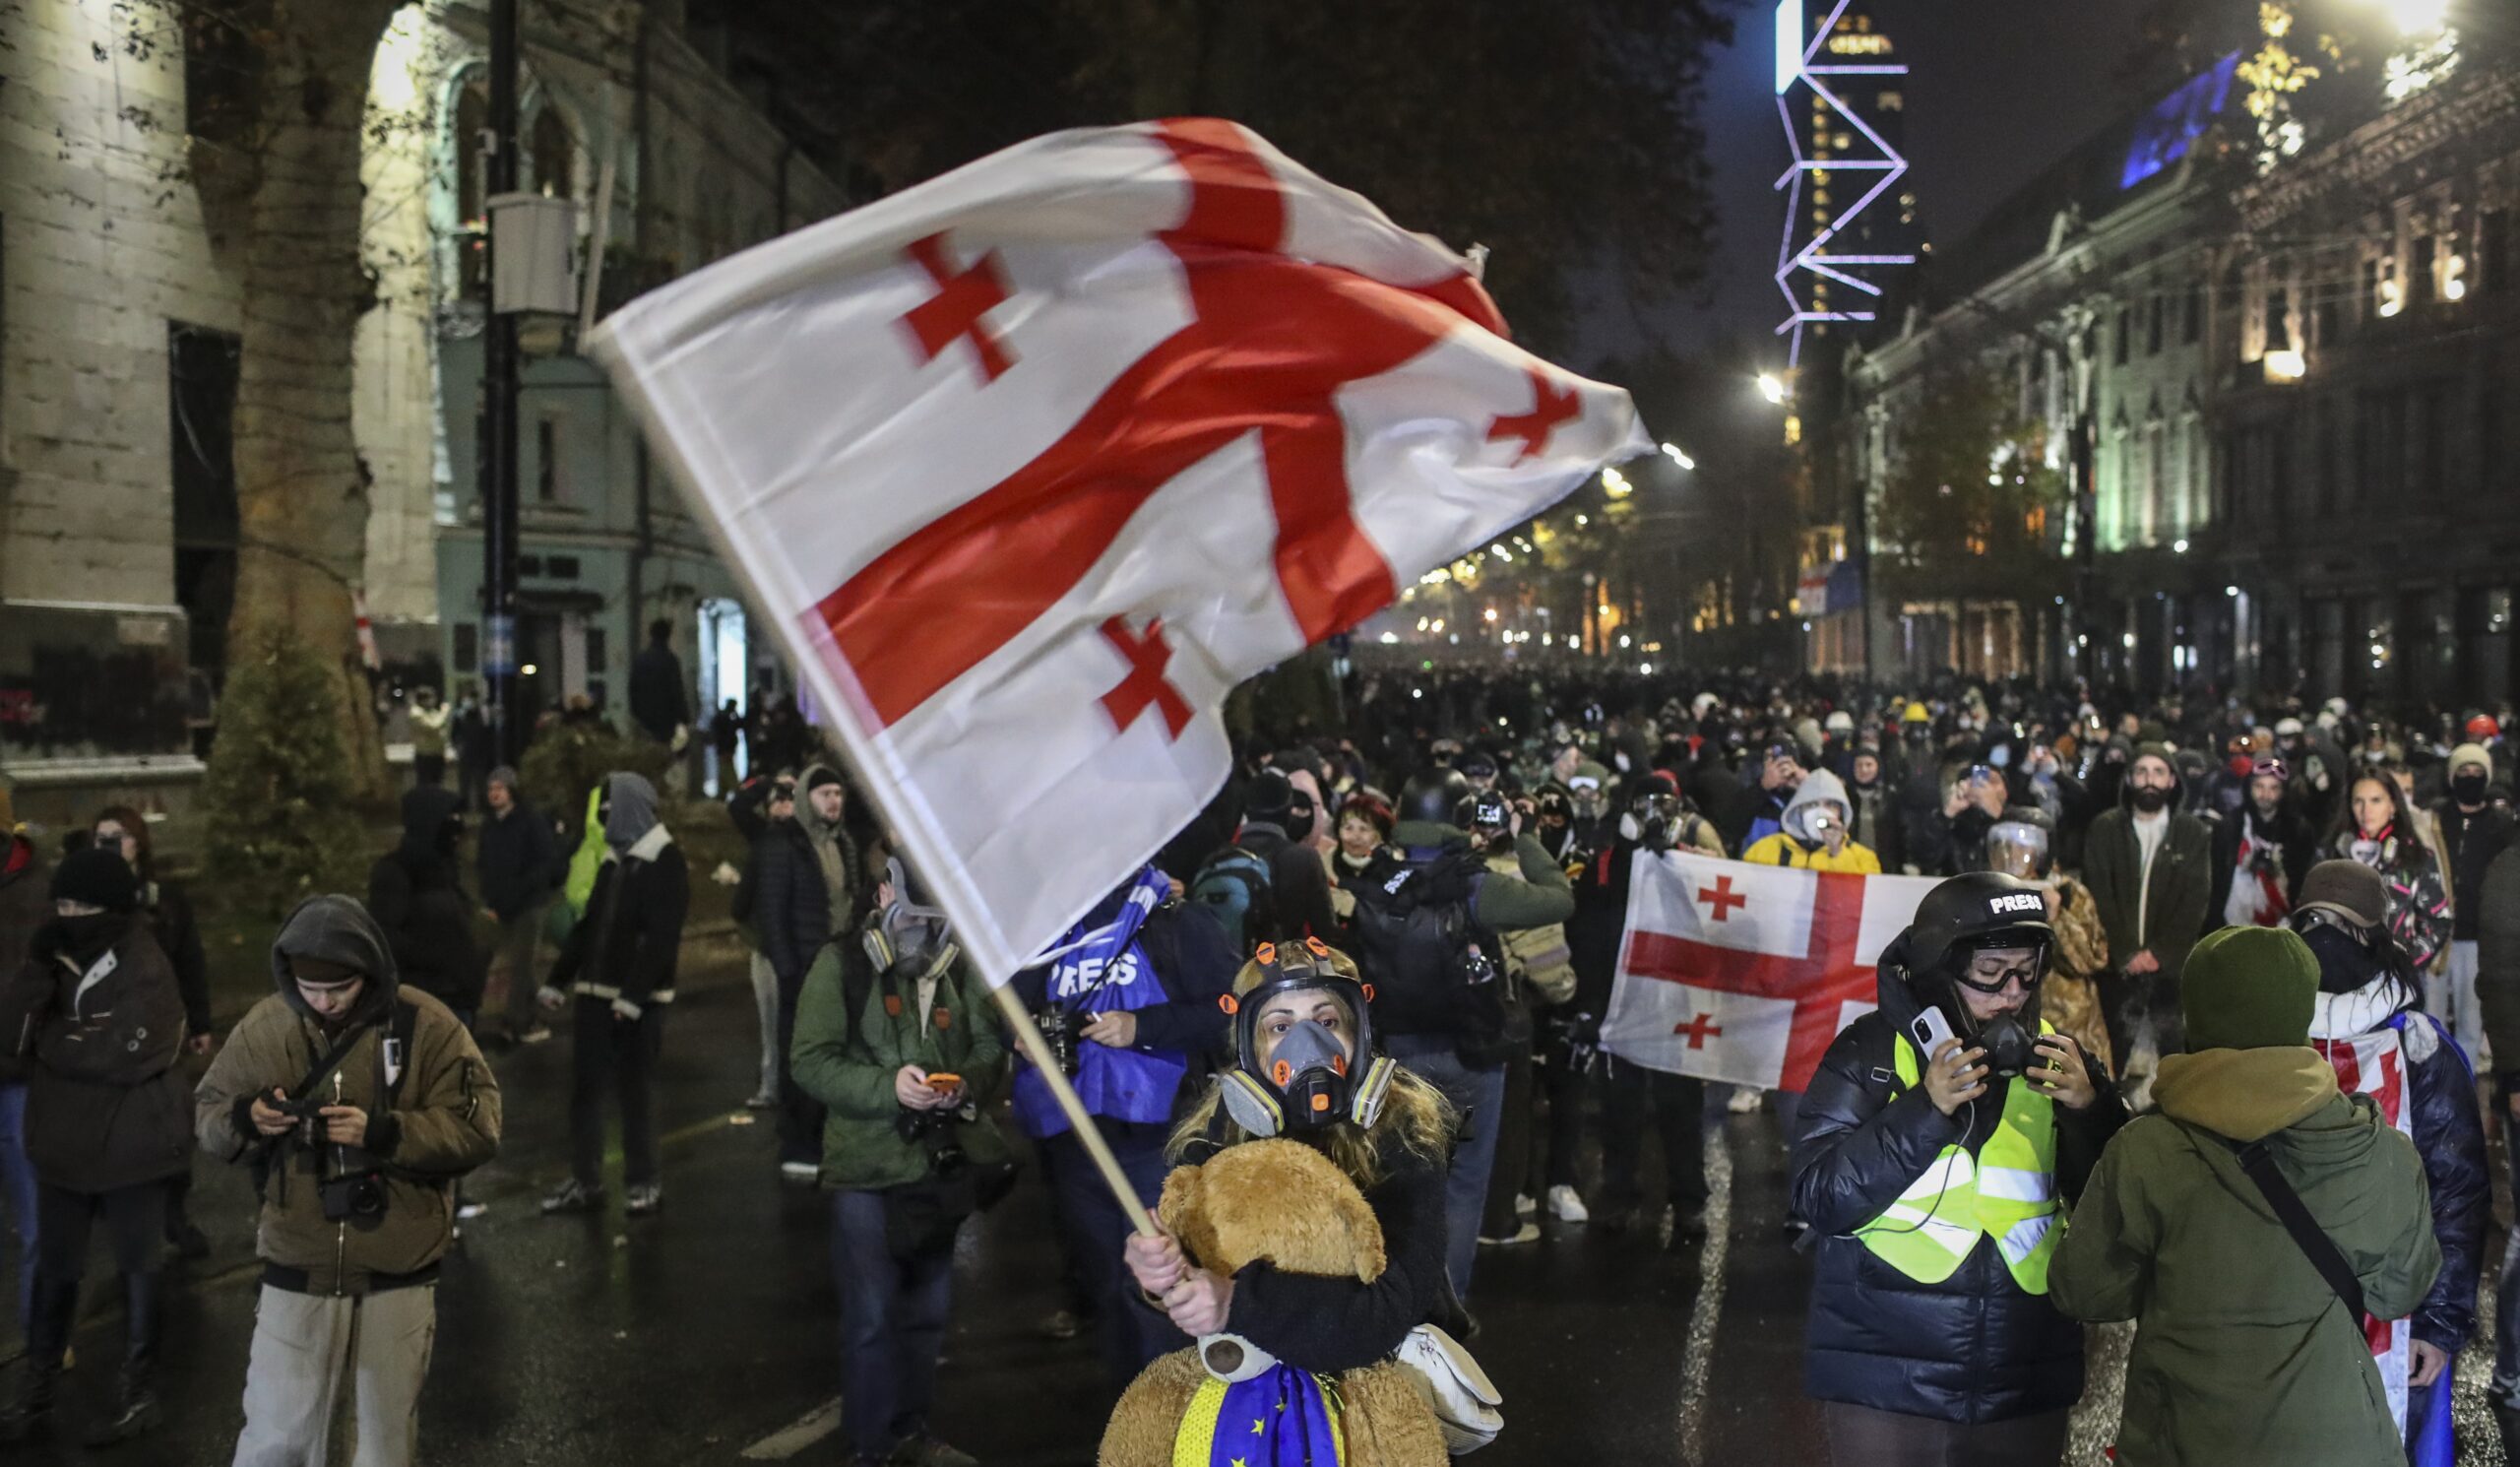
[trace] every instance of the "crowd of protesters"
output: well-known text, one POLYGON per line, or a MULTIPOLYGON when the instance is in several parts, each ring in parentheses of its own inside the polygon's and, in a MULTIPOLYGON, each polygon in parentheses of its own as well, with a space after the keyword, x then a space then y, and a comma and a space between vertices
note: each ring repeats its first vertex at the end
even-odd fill
MULTIPOLYGON (((2077 1318, 2144 1317, 2134 1372, 2171 1371, 2169 1339, 2208 1356, 2201 1403, 2150 1417, 2131 1388, 2121 1461, 2185 1461, 2238 1429, 2229 1291, 2162 1294, 2154 1272, 2198 1267, 2156 1225, 2247 1157, 2165 1158, 2196 1133, 2276 1149, 2316 1216, 2413 1181, 2422 1238, 2367 1206, 2344 1248, 2374 1317, 2411 1316, 2378 1425, 2328 1399, 2372 1360, 2328 1340, 2308 1253, 2250 1285, 2312 1349, 2291 1388, 2321 1396, 2332 1440, 2380 1432, 2408 1448, 2450 1428, 2433 1392, 2475 1324, 2489 1199, 2483 1117, 2520 1108, 2496 1051, 2520 1070, 2520 856, 2512 856, 2507 710, 2393 718, 2337 701, 2137 698, 2016 684, 1893 687, 1734 677, 1572 676, 1398 667, 1351 676, 1335 727, 1267 706, 1214 801, 1014 984, 1144 1204, 1172 1168, 1277 1127, 1324 1149, 1433 1274, 1364 1300, 1208 1272, 1131 1230, 1040 1073, 1015 1052, 931 894, 800 723, 775 740, 709 738, 747 856, 734 895, 761 1027, 748 1103, 776 1116, 780 1178, 829 1192, 850 1450, 860 1461, 969 1462, 928 1427, 957 1229, 1014 1180, 1001 1105, 1051 1193, 1065 1270, 1039 1327, 1053 1339, 1092 1334, 1115 1392, 1157 1356, 1217 1329, 1281 1340, 1298 1363, 1386 1355, 1418 1325, 1469 1326, 1480 1248, 1538 1244, 1542 1216, 1689 1255, 1704 1239, 1709 1114, 1773 1108, 1795 1151, 1792 1209, 1819 1258, 1807 1377, 1841 1461, 2052 1460, 2083 1378, 2077 1318), (1675 852, 1821 871, 1948 877, 1935 900, 2017 915, 1936 933, 1924 909, 1884 969, 1882 1018, 1848 1029, 1807 1097, 1713 1088, 1600 1049, 1640 873, 1675 852), (2360 1041, 2382 1034, 2410 1076, 2396 1153, 2337 1085, 2360 1041), (2086 1188, 2105 1201, 2080 1249, 2046 1235, 2086 1188), (1280 1105, 1306 1084, 1340 1097, 1320 1131, 1280 1105), (1359 1088, 1369 1055, 1394 1061, 1393 1119, 1359 1088), (2030 1026, 2011 1069, 1988 1057, 2008 1023, 2030 1026), (1927 1008, 1949 1015, 1947 1044, 1910 1039, 1927 1008), (2038 1177, 2028 1206, 1987 1180, 2038 1177), (1955 1153, 1981 1180, 1954 1191, 1955 1153)), ((472 1035, 532 1045, 569 1017, 571 1168, 544 1214, 604 1210, 607 1122, 619 1116, 626 1216, 663 1206, 653 1090, 694 879, 647 779, 614 772, 575 811, 537 808, 511 768, 492 768, 476 833, 465 797, 423 777, 361 903, 322 897, 293 914, 270 956, 274 991, 227 1040, 176 1126, 186 1056, 213 1051, 203 954, 181 887, 157 875, 140 814, 108 808, 58 861, 12 835, 0 879, 0 1146, 31 1352, 0 1439, 47 1424, 89 1230, 100 1219, 125 1284, 129 1341, 120 1394, 91 1439, 116 1441, 153 1427, 161 1247, 199 1248, 182 1204, 194 1145, 253 1170, 267 1269, 239 1462, 318 1461, 342 1361, 386 1401, 410 1400, 426 1363, 352 1344, 433 1310, 435 1264, 470 1215, 458 1182, 496 1148, 499 1092, 472 1035), (359 1255, 318 1259, 314 1240, 374 1214, 359 1255), (108 1067, 86 1063, 117 1025, 146 1028, 108 1067)), ((689 711, 656 645, 633 721, 659 742, 687 739, 689 711)), ((2520 1300, 2506 1298, 2492 1402, 2505 1429, 2520 1427, 2520 1300)), ((2243 1255, 2276 1215, 2228 1185, 2217 1247, 2243 1255)), ((361 1412, 362 1460, 410 1461, 412 1434, 361 1412)))

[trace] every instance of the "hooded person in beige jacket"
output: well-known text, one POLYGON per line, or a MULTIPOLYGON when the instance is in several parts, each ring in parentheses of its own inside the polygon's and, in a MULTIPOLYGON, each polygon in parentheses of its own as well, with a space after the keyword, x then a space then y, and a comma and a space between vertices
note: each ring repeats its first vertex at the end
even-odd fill
POLYGON ((317 896, 302 903, 284 923, 272 951, 275 988, 237 1026, 194 1096, 202 1148, 220 1159, 252 1164, 262 1201, 256 1245, 265 1267, 248 1369, 237 1467, 317 1467, 326 1461, 336 1391, 354 1373, 361 1467, 401 1467, 415 1454, 417 1395, 428 1364, 438 1264, 454 1238, 454 1183, 495 1154, 501 1125, 500 1091, 468 1031, 438 999, 401 986, 383 932, 358 903, 346 896, 317 896))

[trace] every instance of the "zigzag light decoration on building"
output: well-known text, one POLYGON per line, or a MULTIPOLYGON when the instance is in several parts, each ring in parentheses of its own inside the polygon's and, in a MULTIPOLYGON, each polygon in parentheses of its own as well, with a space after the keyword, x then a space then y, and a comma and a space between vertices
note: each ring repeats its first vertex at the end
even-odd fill
POLYGON ((1790 194, 1775 280, 1792 312, 1776 333, 1791 336, 1790 361, 1796 365, 1805 325, 1838 321, 1866 322, 1876 319, 1875 311, 1818 309, 1815 296, 1807 304, 1797 274, 1835 281, 1877 299, 1881 287, 1849 272, 1849 267, 1915 264, 1915 254, 1831 254, 1827 247, 1854 220, 1891 188, 1911 166, 1866 119, 1845 103, 1825 79, 1850 75, 1907 75, 1909 68, 1902 64, 1822 64, 1817 59, 1853 0, 1836 0, 1826 22, 1807 34, 1804 30, 1806 0, 1780 0, 1775 19, 1777 105, 1796 159, 1774 187, 1790 194), (1797 81, 1809 86, 1816 97, 1879 153, 1877 158, 1814 159, 1806 155, 1788 96, 1797 81), (1877 174, 1872 186, 1798 248, 1804 175, 1838 172, 1877 174))

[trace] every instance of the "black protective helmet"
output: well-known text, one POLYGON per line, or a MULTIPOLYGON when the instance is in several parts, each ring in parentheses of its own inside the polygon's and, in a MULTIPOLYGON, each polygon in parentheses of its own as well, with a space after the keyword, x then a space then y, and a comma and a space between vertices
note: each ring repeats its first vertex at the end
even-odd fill
POLYGON ((1992 947, 2032 946, 2040 950, 2042 964, 2056 938, 2048 920, 2046 898, 2040 886, 1999 872, 1984 871, 1955 876, 1936 885, 1920 904, 1905 936, 1909 970, 1917 976, 1949 977, 1965 969, 1970 952, 1992 947))
POLYGON ((1459 804, 1470 793, 1468 781, 1457 771, 1438 767, 1413 779, 1403 790, 1394 811, 1396 821, 1441 824, 1451 821, 1459 804))

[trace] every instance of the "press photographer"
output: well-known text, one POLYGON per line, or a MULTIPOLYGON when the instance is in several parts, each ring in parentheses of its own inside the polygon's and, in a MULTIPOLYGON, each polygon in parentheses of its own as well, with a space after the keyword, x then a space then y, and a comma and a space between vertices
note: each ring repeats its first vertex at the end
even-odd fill
POLYGON ((288 1467, 325 1461, 336 1390, 354 1371, 359 1462, 406 1465, 415 1455, 417 1396, 427 1368, 438 1263, 454 1238, 454 1182, 496 1153, 502 1116, 497 1085, 466 1029, 439 1000, 400 986, 385 936, 362 906, 346 896, 316 896, 299 905, 273 945, 275 994, 260 1001, 234 1031, 195 1095, 195 1115, 202 1146, 217 1157, 253 1166, 262 1199, 257 1244, 265 1269, 245 1391, 245 1422, 235 1460, 244 1467, 288 1467))

